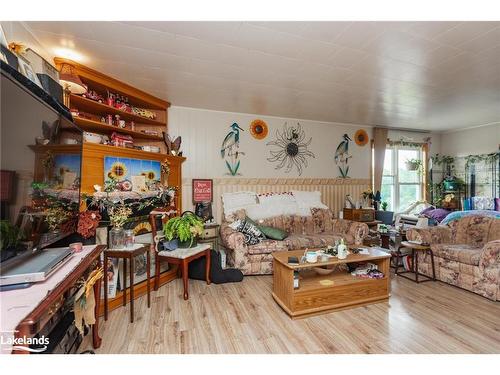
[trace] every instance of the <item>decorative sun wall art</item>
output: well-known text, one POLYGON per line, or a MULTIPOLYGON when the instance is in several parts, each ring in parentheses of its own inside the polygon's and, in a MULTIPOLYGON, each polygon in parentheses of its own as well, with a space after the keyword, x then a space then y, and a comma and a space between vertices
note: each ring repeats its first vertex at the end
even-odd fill
POLYGON ((251 122, 250 127, 250 133, 255 139, 260 140, 261 140, 267 137, 268 133, 268 127, 266 122, 260 119, 256 119, 251 122))
POLYGON ((360 130, 357 130, 354 136, 354 139, 357 145, 360 146, 364 146, 368 143, 369 139, 367 132, 363 129, 358 129, 360 130))
POLYGON ((312 140, 312 136, 308 141, 305 141, 306 136, 299 123, 295 126, 288 127, 286 121, 282 130, 276 130, 276 140, 266 144, 269 146, 275 146, 276 149, 270 151, 271 157, 267 158, 268 161, 278 163, 275 167, 275 169, 280 169, 285 168, 285 173, 289 173, 295 166, 300 177, 302 173, 303 169, 308 166, 307 158, 311 157, 315 159, 315 155, 307 149, 312 140))
POLYGON ((230 175, 234 176, 241 173, 238 172, 240 165, 240 156, 245 154, 239 150, 240 142, 240 131, 245 131, 236 123, 234 123, 230 126, 231 130, 227 134, 224 139, 221 146, 220 152, 222 160, 224 159, 230 175))

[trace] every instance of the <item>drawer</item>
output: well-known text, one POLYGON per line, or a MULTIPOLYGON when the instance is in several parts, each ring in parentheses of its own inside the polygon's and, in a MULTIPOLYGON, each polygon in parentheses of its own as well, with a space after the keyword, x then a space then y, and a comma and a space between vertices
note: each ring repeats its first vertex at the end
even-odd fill
POLYGON ((201 236, 202 239, 212 238, 217 237, 218 233, 217 232, 218 227, 215 227, 211 228, 205 228, 202 235, 201 236))

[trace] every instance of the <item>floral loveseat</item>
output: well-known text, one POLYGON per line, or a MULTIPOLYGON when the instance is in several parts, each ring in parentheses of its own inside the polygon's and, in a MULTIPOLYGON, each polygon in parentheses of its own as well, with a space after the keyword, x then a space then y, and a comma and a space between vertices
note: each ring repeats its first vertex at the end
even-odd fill
POLYGON ((362 244, 363 239, 369 232, 368 226, 363 223, 340 219, 334 219, 331 209, 317 208, 311 208, 311 216, 287 215, 281 215, 261 220, 259 224, 282 229, 289 233, 288 237, 282 241, 267 239, 255 245, 245 245, 243 234, 232 229, 229 225, 232 220, 246 218, 246 210, 238 210, 229 220, 222 222, 220 232, 222 243, 226 249, 228 266, 240 269, 246 275, 272 274, 272 252, 293 250, 320 247, 331 245, 338 239, 344 238, 348 244, 362 244))
MULTIPOLYGON (((442 281, 476 293, 495 301, 500 300, 500 219, 482 216, 466 216, 445 225, 420 229, 415 228, 407 231, 407 236, 409 240, 421 241, 425 243, 429 243, 434 254, 436 277, 442 281)), ((430 254, 419 254, 419 271, 430 276, 432 272, 430 254)))

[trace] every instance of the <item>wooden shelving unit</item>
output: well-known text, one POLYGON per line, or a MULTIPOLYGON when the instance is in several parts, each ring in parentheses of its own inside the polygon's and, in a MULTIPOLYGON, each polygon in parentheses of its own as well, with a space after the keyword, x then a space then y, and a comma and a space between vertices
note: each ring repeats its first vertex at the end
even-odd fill
POLYGON ((112 125, 93 120, 80 117, 74 117, 74 121, 77 126, 81 129, 85 131, 109 135, 114 132, 131 135, 135 139, 146 140, 150 140, 159 142, 163 140, 163 136, 157 135, 148 134, 141 132, 128 129, 122 129, 112 125))
MULTIPOLYGON (((34 145, 29 147, 35 154, 35 181, 42 181, 44 173, 43 161, 48 151, 55 155, 60 154, 81 154, 80 187, 80 192, 90 194, 94 192, 94 185, 104 186, 104 157, 109 156, 124 158, 169 162, 170 172, 168 177, 162 173, 161 182, 177 188, 175 208, 182 213, 182 164, 186 158, 167 154, 166 146, 163 141, 162 132, 168 132, 168 115, 167 111, 170 103, 109 76, 73 61, 65 59, 57 58, 53 60, 57 68, 66 63, 71 65, 75 68, 75 72, 87 86, 89 90, 95 91, 105 99, 108 92, 128 97, 129 104, 155 113, 156 119, 148 118, 112 107, 106 104, 77 95, 69 95, 70 108, 76 110, 85 116, 73 116, 74 123, 81 130, 108 136, 115 132, 132 136, 135 146, 156 146, 160 148, 160 153, 149 152, 131 148, 85 142, 81 139, 81 135, 74 128, 62 125, 60 134, 59 143, 70 137, 80 143, 77 144, 66 144, 34 145), (121 120, 125 120, 127 127, 123 129, 116 126, 101 122, 101 118, 109 115, 119 115, 121 120), (157 135, 145 134, 142 130, 156 130, 157 135), (130 126, 130 121, 134 121, 134 130, 130 126)), ((173 266, 160 275, 160 283, 166 283, 177 276, 177 267, 173 266)), ((134 293, 136 298, 145 293, 147 280, 134 285, 134 293)), ((116 298, 109 300, 110 310, 121 305, 123 292, 118 292, 116 298)))
POLYGON ((106 116, 107 114, 118 115, 123 119, 127 121, 133 121, 140 125, 141 124, 145 124, 159 126, 166 126, 166 123, 156 120, 151 119, 118 109, 96 101, 77 95, 71 94, 70 97, 71 106, 73 106, 84 112, 90 113, 99 116, 106 116))

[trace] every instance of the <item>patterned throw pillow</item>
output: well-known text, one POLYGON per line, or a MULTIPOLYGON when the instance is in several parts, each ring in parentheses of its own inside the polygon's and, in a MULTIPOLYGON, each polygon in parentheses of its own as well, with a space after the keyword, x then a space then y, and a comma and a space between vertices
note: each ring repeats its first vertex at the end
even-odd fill
POLYGON ((243 234, 245 238, 245 245, 254 245, 258 243, 266 238, 265 236, 256 225, 249 221, 245 220, 237 220, 232 223, 229 226, 233 229, 243 234))

